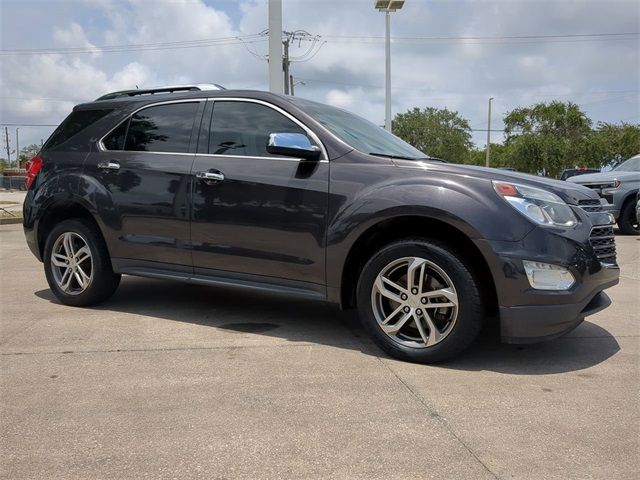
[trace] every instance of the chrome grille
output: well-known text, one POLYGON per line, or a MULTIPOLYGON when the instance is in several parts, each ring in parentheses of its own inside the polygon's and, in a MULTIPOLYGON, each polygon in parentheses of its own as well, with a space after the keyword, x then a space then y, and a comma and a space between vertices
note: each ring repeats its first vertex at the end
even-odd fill
POLYGON ((612 264, 616 264, 616 250, 614 234, 612 226, 593 227, 590 236, 590 243, 598 259, 603 263, 612 264))
POLYGON ((578 206, 588 213, 597 212, 601 212, 604 210, 600 200, 596 199, 590 199, 586 200, 581 200, 578 202, 578 206))

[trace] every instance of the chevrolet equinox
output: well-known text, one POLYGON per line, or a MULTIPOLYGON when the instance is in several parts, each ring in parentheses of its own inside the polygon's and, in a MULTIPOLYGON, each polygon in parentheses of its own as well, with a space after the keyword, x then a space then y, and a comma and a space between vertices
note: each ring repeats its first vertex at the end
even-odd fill
POLYGON ((43 262, 47 282, 57 298, 66 305, 87 306, 106 300, 116 291, 122 274, 211 285, 223 285, 333 302, 344 308, 356 308, 366 331, 385 352, 406 360, 426 363, 451 358, 473 343, 486 317, 498 317, 503 342, 524 343, 556 338, 576 327, 585 317, 606 308, 611 302, 603 290, 616 284, 619 277, 611 215, 605 211, 596 192, 579 185, 509 171, 453 164, 434 159, 374 124, 344 110, 306 100, 264 92, 228 90, 204 85, 115 92, 75 107, 27 166, 24 230, 31 252, 43 262))

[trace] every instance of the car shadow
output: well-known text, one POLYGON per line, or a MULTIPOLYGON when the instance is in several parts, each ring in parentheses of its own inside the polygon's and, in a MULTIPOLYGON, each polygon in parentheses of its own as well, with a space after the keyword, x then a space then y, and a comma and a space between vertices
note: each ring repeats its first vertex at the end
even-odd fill
MULTIPOLYGON (((111 312, 131 313, 150 316, 165 320, 202 325, 243 334, 249 333, 284 339, 291 342, 305 342, 355 350, 376 357, 388 357, 368 337, 362 328, 354 311, 342 311, 337 307, 324 302, 310 301, 220 287, 212 287, 132 277, 125 277, 115 295, 105 303, 93 308, 111 312)), ((543 343, 527 345, 508 345, 500 343, 497 322, 489 321, 472 347, 455 359, 425 368, 443 368, 468 371, 489 371, 519 375, 535 375, 561 373, 582 370, 599 364, 618 352, 620 348, 616 340, 608 331, 593 323, 586 321, 567 336, 543 343)), ((36 296, 54 303, 59 303, 49 289, 34 292, 36 296)))

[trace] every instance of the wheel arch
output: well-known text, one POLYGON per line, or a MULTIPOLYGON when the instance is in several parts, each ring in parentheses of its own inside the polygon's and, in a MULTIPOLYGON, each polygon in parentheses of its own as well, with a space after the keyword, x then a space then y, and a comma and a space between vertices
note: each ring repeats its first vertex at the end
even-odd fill
POLYGON ((59 200, 51 204, 44 210, 38 223, 37 234, 37 242, 40 258, 44 258, 44 248, 49 234, 56 225, 65 220, 74 219, 80 219, 92 223, 101 234, 104 240, 104 235, 98 222, 88 206, 76 199, 68 200, 59 200))
POLYGON ((497 312, 498 303, 494 280, 487 262, 482 253, 468 235, 458 228, 440 219, 417 215, 407 215, 394 217, 380 221, 371 226, 362 233, 351 246, 342 269, 340 289, 340 306, 344 309, 355 308, 356 286, 360 273, 366 262, 376 251, 388 244, 402 239, 419 237, 428 240, 437 240, 442 241, 451 246, 464 258, 480 281, 481 292, 487 303, 487 313, 497 312))

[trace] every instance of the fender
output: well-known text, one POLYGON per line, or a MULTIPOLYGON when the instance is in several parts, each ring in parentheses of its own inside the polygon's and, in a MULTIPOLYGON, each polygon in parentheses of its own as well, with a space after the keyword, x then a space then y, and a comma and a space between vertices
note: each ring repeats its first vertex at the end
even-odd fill
MULTIPOLYGON (((490 182, 465 176, 464 183, 459 182, 455 175, 445 175, 433 176, 413 170, 410 177, 385 180, 355 192, 352 199, 340 203, 346 207, 338 210, 331 218, 327 236, 327 285, 331 288, 340 288, 342 277, 342 267, 354 245, 368 229, 379 223, 395 218, 414 216, 441 221, 460 231, 475 243, 479 239, 517 242, 533 230, 534 226, 513 209, 504 209, 503 200, 496 195, 490 182), (496 228, 497 221, 503 224, 508 222, 511 228, 496 228), (496 231, 503 235, 496 239, 496 231)), ((342 187, 338 179, 337 191, 342 187)), ((398 168, 393 168, 397 174, 398 168)), ((385 168, 376 170, 389 170, 385 168)))

